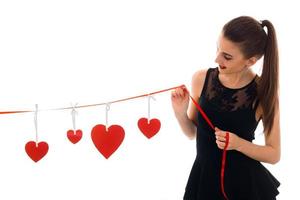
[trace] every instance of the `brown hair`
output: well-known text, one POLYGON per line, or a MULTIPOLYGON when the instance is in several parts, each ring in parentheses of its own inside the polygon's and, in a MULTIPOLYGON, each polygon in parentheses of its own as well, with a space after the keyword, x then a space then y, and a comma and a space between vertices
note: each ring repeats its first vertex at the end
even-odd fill
POLYGON ((260 79, 258 83, 258 100, 262 108, 263 114, 262 118, 264 126, 264 129, 268 135, 273 125, 275 113, 275 109, 278 104, 279 72, 279 62, 277 42, 275 29, 271 22, 267 20, 264 20, 260 22, 251 17, 245 16, 241 16, 230 21, 224 25, 223 29, 223 33, 224 37, 237 44, 246 59, 250 58, 254 56, 259 59, 264 56, 262 73, 260 79), (267 33, 265 32, 264 27, 268 28, 267 29, 267 33))

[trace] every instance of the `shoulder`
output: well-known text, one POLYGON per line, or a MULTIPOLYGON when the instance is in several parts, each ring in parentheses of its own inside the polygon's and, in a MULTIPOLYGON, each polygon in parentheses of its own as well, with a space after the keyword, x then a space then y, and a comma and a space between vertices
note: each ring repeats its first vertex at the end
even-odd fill
POLYGON ((210 69, 208 68, 204 69, 201 69, 197 71, 193 74, 192 80, 196 82, 199 82, 204 81, 208 70, 210 69))
POLYGON ((206 77, 207 73, 211 68, 205 68, 207 69, 202 69, 195 72, 192 77, 192 91, 193 95, 197 96, 199 97, 205 82, 206 77))

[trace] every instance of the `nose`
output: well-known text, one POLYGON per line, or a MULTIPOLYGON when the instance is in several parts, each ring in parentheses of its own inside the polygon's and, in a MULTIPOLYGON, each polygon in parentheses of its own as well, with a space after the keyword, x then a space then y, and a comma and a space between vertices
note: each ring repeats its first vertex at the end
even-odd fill
POLYGON ((216 54, 215 63, 216 63, 220 65, 222 65, 222 61, 221 57, 219 53, 216 54))

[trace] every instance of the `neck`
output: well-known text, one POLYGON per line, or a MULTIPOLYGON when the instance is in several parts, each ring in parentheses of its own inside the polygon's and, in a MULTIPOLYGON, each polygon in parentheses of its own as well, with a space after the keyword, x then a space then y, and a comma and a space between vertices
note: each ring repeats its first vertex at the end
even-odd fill
POLYGON ((240 71, 229 73, 220 73, 219 76, 220 81, 226 86, 234 88, 237 88, 242 86, 248 83, 253 79, 254 75, 254 74, 249 68, 245 68, 240 71))

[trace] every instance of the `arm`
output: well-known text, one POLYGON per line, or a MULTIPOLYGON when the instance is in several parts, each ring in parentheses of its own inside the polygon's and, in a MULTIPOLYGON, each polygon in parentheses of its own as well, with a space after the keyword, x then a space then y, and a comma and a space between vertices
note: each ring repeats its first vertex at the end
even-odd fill
MULTIPOLYGON (((242 153, 251 158, 259 161, 268 163, 272 164, 276 164, 280 159, 280 151, 281 153, 280 144, 280 118, 279 107, 277 106, 275 111, 274 122, 273 126, 269 134, 265 134, 265 145, 260 145, 254 144, 248 141, 243 139, 232 133, 229 133, 229 141, 228 150, 234 149, 242 153)), ((215 133, 216 133, 216 142, 219 148, 223 149, 225 145, 225 132, 217 129, 215 133)))
POLYGON ((239 151, 252 158, 256 160, 273 164, 276 164, 280 159, 281 150, 280 145, 280 116, 279 109, 277 106, 275 113, 274 119, 274 123, 270 133, 266 134, 265 135, 265 145, 257 145, 245 140, 241 139, 240 146, 236 149, 239 151))
POLYGON ((176 118, 181 128, 181 129, 186 136, 190 139, 191 139, 191 140, 195 138, 196 134, 196 127, 194 123, 190 120, 187 114, 182 114, 184 115, 176 115, 176 118))
MULTIPOLYGON (((172 104, 175 115, 176 118, 183 132, 188 138, 193 139, 195 138, 196 134, 196 127, 195 123, 197 120, 197 110, 195 106, 191 101, 190 103, 189 95, 188 91, 181 88, 178 88, 172 92, 171 101, 172 99, 172 104)), ((192 78, 191 89, 191 96, 196 100, 198 100, 200 95, 201 94, 204 83, 207 70, 200 70, 195 73, 192 78)))

